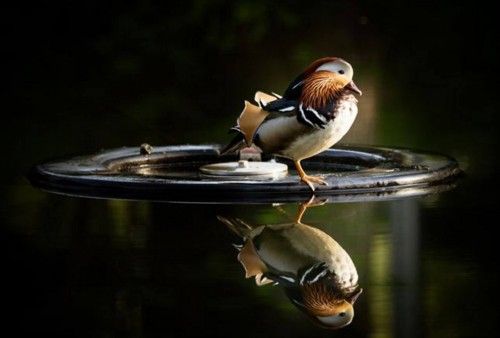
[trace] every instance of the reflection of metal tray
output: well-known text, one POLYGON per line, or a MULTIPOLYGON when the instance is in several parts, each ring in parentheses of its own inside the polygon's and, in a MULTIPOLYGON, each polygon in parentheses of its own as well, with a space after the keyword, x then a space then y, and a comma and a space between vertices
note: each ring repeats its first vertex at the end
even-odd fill
MULTIPOLYGON (((278 158, 277 161, 289 164, 289 175, 282 178, 257 179, 250 176, 237 179, 203 175, 198 168, 208 163, 238 161, 237 155, 218 156, 219 145, 182 145, 157 147, 149 154, 142 155, 138 147, 123 148, 106 151, 94 155, 41 164, 34 167, 30 175, 30 180, 34 185, 51 192, 88 197, 155 200, 177 202, 214 203, 259 203, 301 201, 311 195, 310 187, 301 183, 290 162, 278 158)), ((418 195, 446 189, 454 179, 461 172, 456 161, 446 156, 398 149, 375 147, 344 146, 328 150, 303 162, 304 169, 310 174, 322 174, 329 186, 318 186, 315 195, 328 197, 331 201, 351 201, 372 200, 418 195)))

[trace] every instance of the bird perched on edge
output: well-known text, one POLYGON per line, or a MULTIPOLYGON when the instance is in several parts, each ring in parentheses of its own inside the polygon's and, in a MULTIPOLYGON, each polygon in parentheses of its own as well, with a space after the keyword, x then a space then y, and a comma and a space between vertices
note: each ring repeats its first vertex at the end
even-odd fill
POLYGON ((270 95, 262 92, 257 92, 254 98, 258 106, 245 100, 245 106, 237 121, 237 125, 230 129, 238 133, 232 141, 221 151, 221 155, 233 152, 255 143, 263 152, 279 155, 293 160, 301 180, 307 184, 314 191, 314 183, 326 185, 325 181, 319 177, 307 175, 300 164, 302 160, 313 156, 329 148, 339 141, 349 130, 357 114, 357 100, 353 94, 362 94, 353 81, 353 67, 343 59, 335 57, 326 57, 315 61, 288 86, 283 96, 274 93, 270 95))

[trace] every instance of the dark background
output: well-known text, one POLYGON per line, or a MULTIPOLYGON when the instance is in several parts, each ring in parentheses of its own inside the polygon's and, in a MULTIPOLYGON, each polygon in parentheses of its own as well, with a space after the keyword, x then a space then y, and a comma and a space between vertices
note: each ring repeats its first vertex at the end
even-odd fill
MULTIPOLYGON (((494 33, 499 19, 497 13, 482 2, 452 3, 437 1, 416 4, 393 1, 186 1, 178 4, 149 1, 76 1, 10 4, 1 11, 4 90, 3 129, 1 263, 5 274, 4 305, 8 312, 4 324, 25 333, 51 332, 62 335, 105 336, 112 334, 135 336, 133 319, 116 332, 115 315, 107 312, 108 287, 113 290, 125 283, 126 317, 134 318, 136 292, 149 300, 150 307, 144 310, 149 336, 192 325, 190 333, 203 331, 207 327, 183 317, 171 328, 163 321, 169 314, 154 288, 162 285, 162 271, 153 271, 148 277, 136 271, 142 264, 129 246, 110 243, 112 237, 82 237, 78 233, 121 230, 105 229, 109 216, 103 206, 84 200, 49 197, 30 186, 25 177, 30 167, 40 161, 121 146, 226 142, 226 131, 242 108, 242 100, 251 98, 255 90, 282 92, 292 78, 314 60, 327 55, 343 57, 354 66, 356 83, 365 93, 360 99, 360 115, 346 142, 417 148, 449 154, 458 159, 466 174, 458 190, 440 206, 447 213, 445 218, 430 210, 422 218, 429 223, 423 236, 432 251, 451 252, 450 261, 472 261, 486 277, 472 294, 482 296, 484 314, 471 313, 465 305, 455 311, 453 302, 466 305, 468 294, 451 295, 448 307, 435 307, 459 318, 477 323, 468 334, 481 327, 481 317, 485 317, 486 336, 495 329, 496 293, 492 277, 496 273, 492 259, 497 242, 490 229, 496 224, 499 104, 498 99, 498 38, 494 33), (140 277, 124 282, 122 277, 130 274, 129 268, 140 277), (83 284, 88 287, 75 293, 71 286, 83 284), (145 295, 133 287, 148 289, 145 295), (88 274, 80 281, 81 270, 88 274), (70 251, 65 240, 71 238, 70 251), (86 296, 95 303, 85 303, 86 296), (76 303, 84 308, 70 308, 76 303)), ((148 259, 170 261, 192 281, 197 277, 164 248, 173 235, 159 225, 165 220, 174 224, 195 210, 185 223, 193 224, 175 235, 188 238, 198 218, 214 219, 214 210, 184 208, 172 215, 173 206, 152 205, 152 216, 141 216, 142 204, 113 207, 132 209, 132 220, 148 220, 147 230, 156 238, 147 250, 148 259)), ((215 242, 196 240, 198 249, 185 259, 195 263, 197 255, 226 254, 215 242)), ((204 290, 194 291, 184 285, 176 297, 201 297, 204 290)), ((219 305, 216 299, 201 310, 211 314, 219 305)), ((211 239, 218 237, 208 226, 199 236, 211 239)), ((242 290, 227 282, 228 295, 241 294, 242 290)), ((209 328, 222 335, 227 328, 222 323, 209 328)), ((132 221, 135 236, 140 239, 140 221, 132 221)), ((267 335, 285 333, 287 328, 274 327, 267 335)), ((225 302, 224 313, 231 313, 233 304, 225 302)), ((350 332, 363 337, 361 325, 350 332)), ((250 322, 256 326, 261 318, 254 317, 250 322)), ((189 301, 181 313, 189 313, 189 301)), ((253 303, 254 313, 262 307, 253 303)))
MULTIPOLYGON (((491 172, 491 151, 497 144, 498 101, 496 95, 498 45, 494 27, 497 19, 495 12, 480 2, 466 4, 439 2, 413 4, 394 1, 350 1, 270 2, 258 1, 199 1, 165 5, 160 2, 108 2, 74 1, 38 3, 22 3, 2 11, 3 39, 6 108, 4 122, 4 147, 10 159, 2 166, 12 175, 40 160, 72 153, 89 153, 97 149, 139 144, 146 141, 152 144, 171 144, 227 141, 225 132, 241 109, 243 99, 251 98, 256 89, 282 92, 292 78, 315 59, 327 55, 341 56, 354 64, 356 81, 368 97, 376 95, 377 125, 365 129, 376 129, 375 142, 388 145, 413 146, 450 153, 478 169, 491 172)), ((354 140, 363 143, 363 137, 354 140)))

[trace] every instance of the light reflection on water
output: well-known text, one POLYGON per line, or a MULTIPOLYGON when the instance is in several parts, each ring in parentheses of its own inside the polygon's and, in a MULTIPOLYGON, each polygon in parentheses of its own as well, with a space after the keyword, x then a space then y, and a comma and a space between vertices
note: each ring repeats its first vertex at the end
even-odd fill
MULTIPOLYGON (((39 292, 68 292, 63 303, 57 296, 42 307, 33 306, 31 315, 40 318, 38 330, 52 332, 55 319, 62 315, 70 326, 83 326, 90 334, 102 326, 105 332, 124 332, 141 336, 173 329, 190 335, 207 329, 225 336, 237 327, 251 325, 243 336, 257 335, 257 326, 266 328, 262 335, 287 334, 294 336, 323 336, 328 332, 316 326, 293 306, 280 287, 257 287, 253 281, 245 278, 231 243, 240 241, 217 220, 218 215, 237 217, 253 224, 277 224, 289 222, 299 204, 267 205, 190 205, 112 200, 96 200, 60 197, 39 192, 37 217, 26 217, 21 214, 17 220, 25 226, 17 228, 18 235, 29 239, 34 251, 20 252, 26 264, 23 273, 29 279, 38 269, 45 272, 37 280, 39 292), (204 313, 201 322, 191 326, 190 315, 195 308, 204 313), (45 259, 33 265, 38 251, 45 259), (279 327, 273 327, 274 320, 281 323, 279 327), (215 318, 225 318, 223 324, 215 318), (62 275, 62 281, 53 276, 62 275)), ((469 331, 471 323, 461 323, 441 312, 434 316, 454 294, 431 281, 446 281, 451 278, 458 279, 456 293, 467 292, 480 270, 475 261, 460 262, 443 253, 428 234, 422 244, 422 232, 435 223, 432 219, 422 227, 422 215, 439 213, 439 208, 433 207, 451 194, 377 202, 328 204, 307 209, 303 222, 324 232, 335 239, 350 254, 359 274, 359 284, 365 290, 356 303, 353 323, 337 332, 350 336, 390 337, 395 336, 419 337, 430 327, 441 326, 440 332, 454 332, 457 326, 469 331)), ((481 299, 467 306, 474 309, 481 304, 481 299)), ((12 205, 12 210, 22 210, 23 203, 12 205)))
MULTIPOLYGON (((309 316, 311 320, 321 327, 332 329, 337 329, 349 325, 354 317, 354 306, 363 289, 358 285, 358 275, 355 265, 347 252, 331 236, 315 227, 305 224, 302 219, 308 208, 324 204, 324 201, 316 201, 312 198, 309 202, 302 203, 295 216, 285 223, 273 224, 251 224, 239 218, 219 216, 216 217, 244 242, 239 245, 234 245, 238 252, 238 260, 244 268, 246 278, 254 278, 257 286, 273 285, 282 287, 292 304, 309 316)), ((275 208, 288 216, 286 212, 280 205, 275 208)))

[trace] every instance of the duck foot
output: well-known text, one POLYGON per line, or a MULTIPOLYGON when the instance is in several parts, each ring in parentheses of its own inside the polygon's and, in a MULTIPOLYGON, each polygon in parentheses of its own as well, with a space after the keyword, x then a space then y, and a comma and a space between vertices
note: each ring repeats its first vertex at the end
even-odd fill
POLYGON ((317 176, 310 176, 306 174, 301 165, 300 160, 295 160, 297 161, 294 161, 297 171, 301 179, 301 181, 307 184, 314 193, 315 189, 314 183, 324 185, 328 185, 326 181, 325 181, 321 178, 317 176))
POLYGON ((313 176, 305 175, 301 177, 301 181, 305 183, 310 187, 312 191, 315 191, 316 186, 315 188, 314 184, 327 185, 328 185, 328 183, 320 177, 316 176, 313 176))
POLYGON ((319 199, 313 194, 310 199, 306 202, 301 204, 296 217, 295 222, 299 224, 302 224, 302 218, 308 208, 318 206, 324 205, 328 200, 328 198, 324 199, 319 199))

